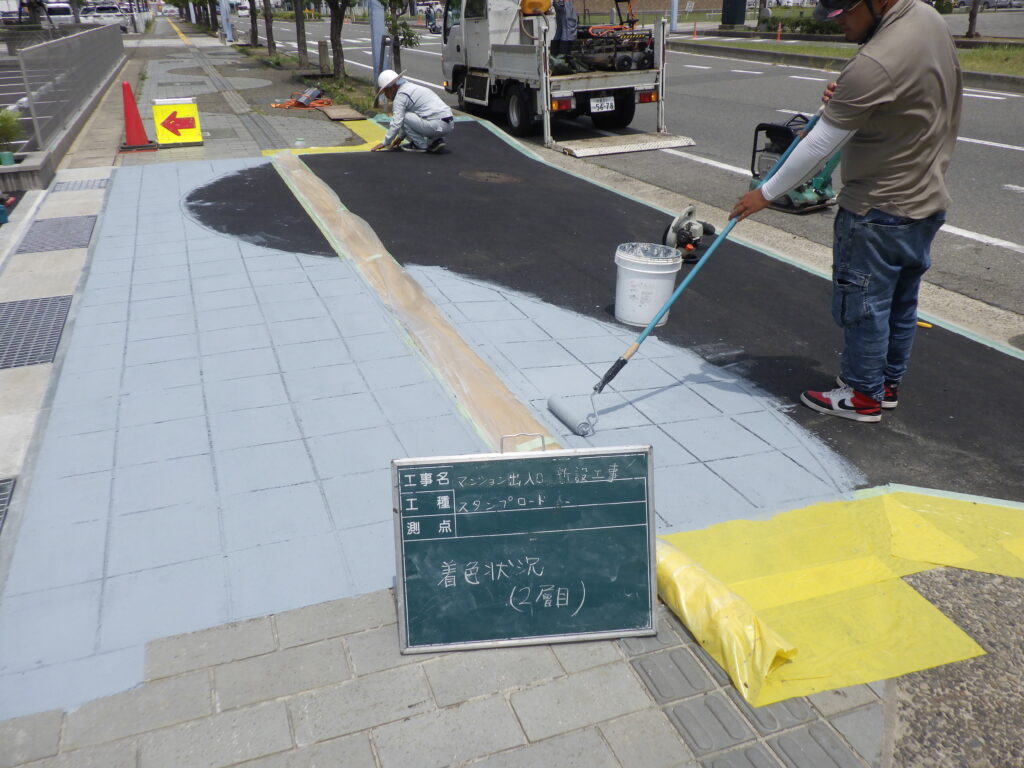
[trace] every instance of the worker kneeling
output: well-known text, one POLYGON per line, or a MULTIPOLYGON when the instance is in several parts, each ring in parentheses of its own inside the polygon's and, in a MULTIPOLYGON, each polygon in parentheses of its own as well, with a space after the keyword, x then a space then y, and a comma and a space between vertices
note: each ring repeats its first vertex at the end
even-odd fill
POLYGON ((450 108, 435 94, 427 88, 414 84, 393 70, 383 70, 378 77, 378 97, 382 93, 393 102, 392 118, 384 140, 371 150, 398 149, 438 153, 445 148, 444 137, 452 132, 454 125, 454 118, 450 108), (403 137, 407 140, 399 146, 399 142, 403 137))

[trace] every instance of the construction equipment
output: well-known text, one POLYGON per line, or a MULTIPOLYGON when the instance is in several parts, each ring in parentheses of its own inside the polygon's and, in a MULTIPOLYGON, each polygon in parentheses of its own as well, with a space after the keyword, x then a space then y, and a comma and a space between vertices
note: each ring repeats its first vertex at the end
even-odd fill
MULTIPOLYGON (((784 124, 761 123, 756 127, 751 160, 751 174, 750 190, 760 186, 766 173, 774 167, 779 158, 792 144, 800 132, 808 130, 809 120, 804 114, 797 114, 784 124), (763 133, 764 145, 758 147, 763 133)), ((835 202, 835 193, 831 184, 832 173, 839 161, 840 155, 837 151, 815 176, 770 203, 770 207, 783 212, 804 214, 824 209, 835 202)))
POLYGON ((714 235, 716 230, 714 226, 708 223, 697 220, 695 206, 691 204, 686 207, 673 221, 666 230, 663 239, 664 244, 680 251, 683 258, 683 263, 695 263, 699 258, 698 253, 704 235, 714 235))

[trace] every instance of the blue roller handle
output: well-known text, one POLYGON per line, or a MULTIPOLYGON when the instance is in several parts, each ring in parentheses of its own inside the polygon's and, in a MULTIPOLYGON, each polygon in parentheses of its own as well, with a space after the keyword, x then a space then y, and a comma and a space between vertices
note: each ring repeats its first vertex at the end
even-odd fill
MULTIPOLYGON (((612 366, 594 388, 594 392, 599 394, 624 366, 639 347, 713 254, 719 245, 729 234, 738 222, 737 218, 733 217, 682 281, 670 297, 627 350, 612 366)), ((800 141, 799 135, 789 146, 757 186, 759 188, 781 167, 800 141)), ((803 130, 807 134, 818 120, 824 107, 822 107, 807 123, 803 130)))

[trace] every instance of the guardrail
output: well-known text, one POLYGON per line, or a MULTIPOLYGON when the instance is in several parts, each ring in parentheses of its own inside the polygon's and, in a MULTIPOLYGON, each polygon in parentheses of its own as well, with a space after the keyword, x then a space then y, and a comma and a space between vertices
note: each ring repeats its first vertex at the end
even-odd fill
POLYGON ((33 135, 23 151, 48 150, 70 121, 93 97, 98 88, 106 83, 114 67, 119 66, 124 56, 122 37, 117 25, 110 25, 88 29, 72 35, 22 49, 18 54, 33 127, 33 135))

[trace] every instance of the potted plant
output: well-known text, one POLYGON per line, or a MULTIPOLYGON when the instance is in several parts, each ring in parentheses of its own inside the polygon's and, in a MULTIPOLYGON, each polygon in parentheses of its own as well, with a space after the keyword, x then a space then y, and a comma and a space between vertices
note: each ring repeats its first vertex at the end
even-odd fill
POLYGON ((15 164, 13 149, 14 143, 20 140, 24 134, 24 130, 20 120, 20 111, 5 109, 0 109, 0 165, 10 166, 15 164))

